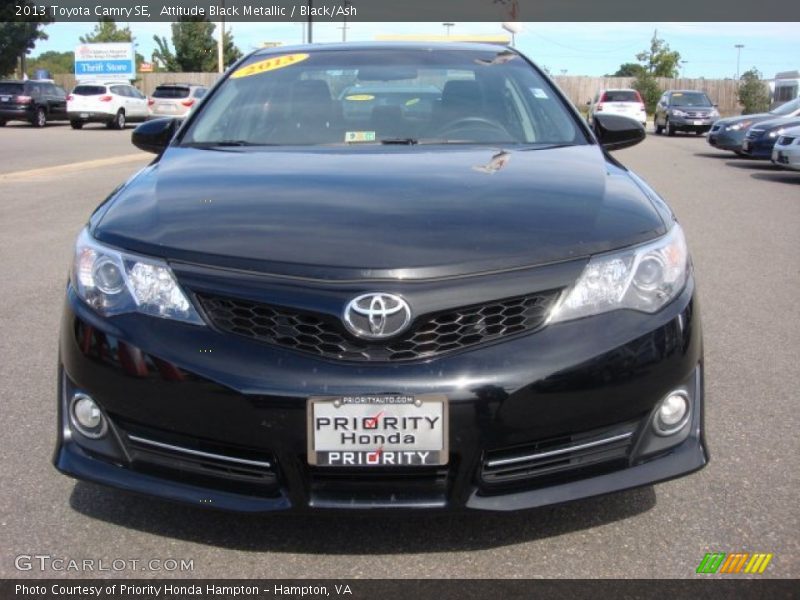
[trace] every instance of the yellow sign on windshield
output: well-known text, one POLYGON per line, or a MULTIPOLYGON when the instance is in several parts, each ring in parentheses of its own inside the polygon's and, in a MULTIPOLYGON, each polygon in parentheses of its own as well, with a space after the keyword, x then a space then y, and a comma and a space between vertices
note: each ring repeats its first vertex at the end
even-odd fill
POLYGON ((353 95, 348 95, 345 99, 349 101, 367 101, 374 100, 375 96, 368 94, 357 94, 353 95))
POLYGON ((278 69, 287 67, 306 60, 310 54, 303 53, 297 54, 283 55, 252 63, 237 70, 231 75, 231 78, 241 78, 260 74, 278 69))

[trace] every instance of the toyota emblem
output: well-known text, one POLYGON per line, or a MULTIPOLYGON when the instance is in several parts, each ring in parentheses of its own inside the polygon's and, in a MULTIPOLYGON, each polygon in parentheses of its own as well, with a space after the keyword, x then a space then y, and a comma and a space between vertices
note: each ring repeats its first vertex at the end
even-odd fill
POLYGON ((350 301, 345 308, 343 320, 348 330, 358 337, 369 339, 382 339, 397 335, 407 328, 411 320, 411 309, 405 300, 397 295, 382 293, 369 293, 357 297, 350 301))

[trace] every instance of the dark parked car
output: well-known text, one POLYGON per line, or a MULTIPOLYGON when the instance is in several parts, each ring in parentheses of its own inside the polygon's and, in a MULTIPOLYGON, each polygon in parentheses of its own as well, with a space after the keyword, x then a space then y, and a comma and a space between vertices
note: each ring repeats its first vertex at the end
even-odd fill
POLYGON ((718 149, 727 150, 742 154, 742 145, 749 128, 764 121, 785 117, 800 117, 800 98, 782 105, 770 112, 745 115, 718 120, 713 125, 708 136, 708 143, 718 149))
POLYGON ((64 89, 49 81, 31 80, 22 81, 10 80, 2 80, 0 84, 0 126, 4 126, 9 121, 26 121, 37 127, 44 127, 48 121, 67 120, 66 107, 66 93, 64 89))
POLYGON ((63 316, 59 363, 57 469, 75 477, 202 506, 248 511, 332 509, 522 509, 651 484, 697 471, 708 461, 703 432, 703 350, 693 271, 683 232, 665 202, 648 185, 607 153, 645 139, 642 125, 626 117, 597 114, 594 135, 566 97, 526 57, 505 48, 480 44, 375 44, 260 49, 233 66, 187 119, 150 120, 134 130, 134 144, 159 156, 98 207, 77 240, 63 316), (349 121, 340 94, 355 83, 441 91, 428 119, 396 105, 394 134, 382 136, 360 115, 349 121))
POLYGON ((742 153, 751 158, 770 160, 772 155, 773 148, 779 137, 787 130, 793 127, 800 125, 800 117, 785 117, 761 122, 751 127, 748 131, 742 145, 742 153))
POLYGON ((720 116, 716 107, 704 92, 689 90, 676 90, 664 92, 658 102, 654 116, 655 133, 660 134, 665 130, 670 137, 677 132, 693 132, 698 135, 705 133, 720 116))

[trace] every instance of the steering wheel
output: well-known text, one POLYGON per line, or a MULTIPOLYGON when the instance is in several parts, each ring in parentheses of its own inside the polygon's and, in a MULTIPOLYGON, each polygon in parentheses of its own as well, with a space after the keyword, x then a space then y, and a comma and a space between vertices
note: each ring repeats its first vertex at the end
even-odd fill
POLYGON ((438 136, 446 137, 446 133, 451 133, 455 131, 470 129, 478 129, 489 130, 502 133, 506 138, 512 138, 508 132, 503 126, 496 122, 482 117, 464 117, 449 122, 442 126, 437 132, 438 136))

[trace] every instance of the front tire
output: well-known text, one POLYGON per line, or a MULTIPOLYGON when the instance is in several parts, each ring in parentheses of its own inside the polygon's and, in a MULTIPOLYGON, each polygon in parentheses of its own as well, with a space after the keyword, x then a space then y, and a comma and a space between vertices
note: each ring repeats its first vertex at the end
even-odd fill
POLYGON ((661 135, 663 132, 663 126, 659 125, 658 122, 657 118, 654 118, 654 122, 655 132, 656 134, 661 135))
POLYGON ((78 130, 82 129, 82 128, 84 124, 82 121, 78 121, 72 120, 74 121, 70 121, 70 124, 73 129, 78 130))
POLYGON ((666 127, 667 135, 671 137, 675 135, 676 131, 675 127, 668 119, 666 122, 666 127))
POLYGON ((5 121, 0 121, 0 127, 5 127, 7 122, 5 121))
POLYGON ((42 128, 46 126, 47 118, 44 108, 39 107, 36 112, 32 125, 37 128, 42 128))

